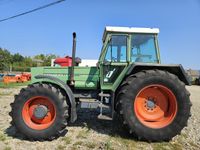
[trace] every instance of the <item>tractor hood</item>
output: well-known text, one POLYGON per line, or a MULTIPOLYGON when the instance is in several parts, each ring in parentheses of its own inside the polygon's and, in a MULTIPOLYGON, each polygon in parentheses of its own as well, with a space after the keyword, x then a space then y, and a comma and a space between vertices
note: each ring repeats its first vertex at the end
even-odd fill
MULTIPOLYGON (((75 88, 78 89, 97 89, 99 78, 99 71, 97 67, 85 67, 75 66, 74 68, 74 72, 75 88)), ((71 67, 33 67, 35 68, 31 68, 32 82, 32 83, 41 82, 46 80, 48 79, 36 79, 35 76, 38 75, 46 75, 53 76, 61 80, 66 83, 70 80, 70 75, 71 67)))

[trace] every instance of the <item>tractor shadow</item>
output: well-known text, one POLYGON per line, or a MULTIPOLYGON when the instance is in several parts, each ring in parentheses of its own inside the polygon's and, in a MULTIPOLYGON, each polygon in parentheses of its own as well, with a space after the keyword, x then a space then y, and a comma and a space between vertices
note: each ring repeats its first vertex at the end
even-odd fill
MULTIPOLYGON (((77 119, 75 122, 75 123, 70 124, 69 126, 73 127, 74 126, 83 128, 87 128, 89 130, 93 130, 99 133, 108 135, 112 137, 119 137, 127 139, 129 139, 137 141, 138 139, 133 135, 129 134, 128 130, 122 124, 116 114, 113 120, 104 120, 98 119, 99 111, 98 109, 87 109, 79 108, 78 112, 77 113, 78 118, 77 119)), ((103 113, 104 115, 108 113, 110 112, 105 112, 103 113)))
POLYGON ((11 125, 3 132, 9 137, 15 138, 20 140, 24 140, 25 138, 22 134, 18 133, 16 129, 13 125, 11 125))
MULTIPOLYGON (((23 135, 16 130, 15 126, 11 125, 3 132, 9 137, 16 138, 16 139, 28 141, 35 141, 31 139, 28 139, 23 135)), ((59 136, 63 137, 67 134, 68 130, 67 129, 59 136)), ((55 139, 59 138, 60 137, 56 137, 55 139)), ((51 141, 50 139, 49 141, 51 141)))
MULTIPOLYGON (((137 141, 137 138, 133 135, 129 134, 129 133, 125 128, 120 121, 118 117, 115 116, 113 120, 104 120, 98 119, 99 111, 99 109, 89 109, 79 108, 77 114, 78 117, 75 123, 69 123, 68 126, 75 127, 87 128, 89 130, 93 130, 97 132, 98 133, 108 135, 112 137, 120 137, 125 139, 129 139, 137 141)), ((32 141, 31 139, 27 139, 26 137, 19 133, 13 125, 11 125, 6 129, 5 128, 4 133, 9 137, 15 138, 21 140, 25 140, 32 141)), ((66 127, 66 131, 60 136, 65 136, 65 133, 66 135, 68 131, 66 127)), ((105 111, 104 111, 103 115, 104 114, 110 113, 105 111)))

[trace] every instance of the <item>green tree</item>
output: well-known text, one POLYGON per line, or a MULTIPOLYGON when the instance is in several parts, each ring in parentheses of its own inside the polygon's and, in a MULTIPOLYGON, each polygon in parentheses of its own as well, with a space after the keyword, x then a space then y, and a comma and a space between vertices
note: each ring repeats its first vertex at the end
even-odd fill
POLYGON ((54 59, 58 57, 59 56, 57 56, 53 54, 43 55, 45 54, 41 54, 34 56, 34 60, 35 59, 43 61, 42 66, 50 66, 51 64, 51 59, 54 59))
POLYGON ((45 55, 44 54, 41 54, 34 56, 34 59, 38 59, 44 61, 45 59, 45 55))
POLYGON ((5 70, 8 71, 10 66, 13 62, 12 56, 10 52, 8 50, 0 48, 0 68, 1 70, 5 70))
POLYGON ((23 62, 24 61, 24 57, 18 53, 17 53, 13 55, 13 62, 23 62))
POLYGON ((36 67, 38 64, 38 61, 40 64, 38 65, 42 66, 50 66, 51 64, 51 60, 56 58, 59 57, 53 54, 47 54, 49 55, 41 54, 37 55, 33 57, 27 56, 23 57, 20 53, 16 53, 12 55, 8 50, 0 48, 0 71, 9 71, 11 67, 13 71, 19 71, 23 72, 26 71, 30 71, 31 66, 32 67, 36 67))
POLYGON ((43 65, 46 66, 50 66, 51 64, 51 60, 56 58, 59 57, 53 54, 48 54, 50 55, 46 55, 43 65))

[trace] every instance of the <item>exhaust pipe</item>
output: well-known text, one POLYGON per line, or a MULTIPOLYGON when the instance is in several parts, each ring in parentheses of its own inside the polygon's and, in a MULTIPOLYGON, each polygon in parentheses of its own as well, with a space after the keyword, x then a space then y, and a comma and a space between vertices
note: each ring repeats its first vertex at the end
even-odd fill
POLYGON ((77 33, 73 32, 73 41, 72 54, 72 63, 70 75, 70 85, 74 86, 73 85, 75 84, 74 77, 74 72, 75 60, 76 46, 76 34, 77 33))

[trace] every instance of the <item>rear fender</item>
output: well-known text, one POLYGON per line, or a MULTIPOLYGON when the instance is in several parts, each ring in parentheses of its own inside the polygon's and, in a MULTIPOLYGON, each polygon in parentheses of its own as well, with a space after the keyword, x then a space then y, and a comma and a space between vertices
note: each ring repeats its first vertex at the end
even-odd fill
POLYGON ((170 73, 174 74, 183 82, 187 85, 191 85, 191 83, 188 76, 182 66, 183 65, 177 64, 179 65, 174 64, 170 65, 160 64, 142 63, 136 63, 132 64, 127 72, 126 76, 130 76, 128 75, 133 74, 143 70, 149 70, 156 69, 170 72, 170 73))

